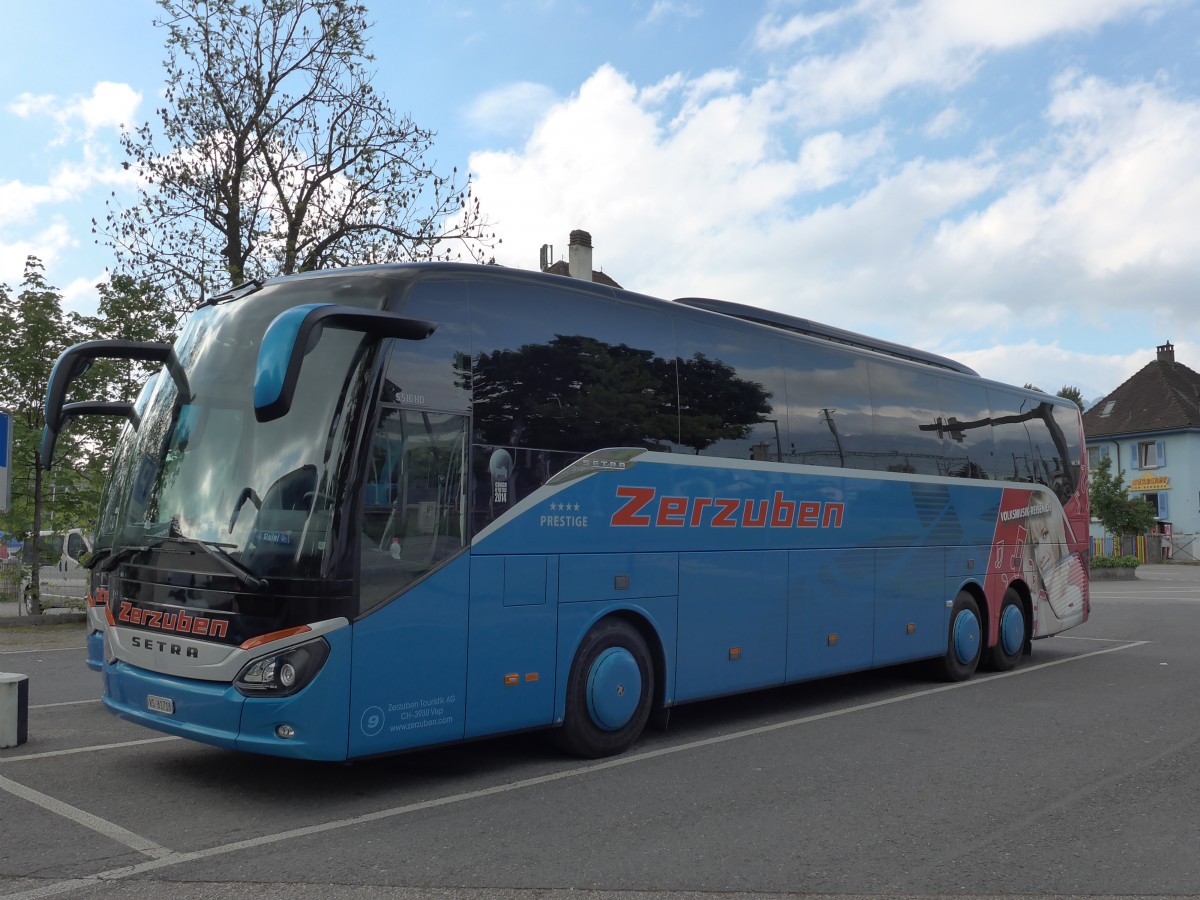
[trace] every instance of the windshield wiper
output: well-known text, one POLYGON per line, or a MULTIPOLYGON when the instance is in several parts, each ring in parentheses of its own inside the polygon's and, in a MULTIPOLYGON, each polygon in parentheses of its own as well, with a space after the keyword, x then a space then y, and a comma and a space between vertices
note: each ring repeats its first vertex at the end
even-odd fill
POLYGON ((103 573, 111 571, 120 563, 136 553, 157 549, 163 542, 152 544, 125 546, 115 550, 105 548, 105 555, 101 556, 101 551, 97 551, 95 558, 88 561, 87 566, 97 572, 103 573))
POLYGON ((206 306, 215 306, 223 302, 242 298, 261 289, 263 285, 261 281, 253 278, 243 283, 211 296, 197 305, 197 309, 206 306))
POLYGON ((195 544, 230 573, 235 576, 240 583, 255 590, 265 590, 268 585, 267 580, 259 578, 251 573, 248 568, 237 560, 226 549, 238 545, 191 538, 171 538, 170 540, 195 544))
MULTIPOLYGON (((89 564, 96 571, 101 573, 110 571, 120 563, 136 553, 160 549, 168 542, 186 545, 192 544, 196 545, 231 574, 243 585, 255 590, 264 590, 268 584, 267 580, 256 577, 243 565, 228 553, 227 548, 237 545, 176 536, 163 536, 156 543, 121 547, 115 551, 105 548, 103 557, 97 550, 98 560, 89 560, 89 564)), ((168 552, 187 552, 182 548, 168 550, 168 552)))

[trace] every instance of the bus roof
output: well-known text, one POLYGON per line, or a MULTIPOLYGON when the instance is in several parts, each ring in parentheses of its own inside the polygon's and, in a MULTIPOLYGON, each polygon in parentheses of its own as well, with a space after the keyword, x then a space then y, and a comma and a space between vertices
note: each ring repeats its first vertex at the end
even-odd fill
MULTIPOLYGON (((806 319, 734 302, 705 298, 686 297, 674 299, 676 304, 859 349, 871 351, 907 361, 976 377, 979 373, 962 363, 936 354, 806 319)), ((656 304, 669 303, 660 298, 562 275, 499 266, 467 263, 416 262, 373 265, 321 270, 274 278, 270 282, 308 278, 334 277, 347 273, 427 277, 456 275, 536 281, 552 280, 565 283, 578 290, 590 290, 615 299, 656 304)))

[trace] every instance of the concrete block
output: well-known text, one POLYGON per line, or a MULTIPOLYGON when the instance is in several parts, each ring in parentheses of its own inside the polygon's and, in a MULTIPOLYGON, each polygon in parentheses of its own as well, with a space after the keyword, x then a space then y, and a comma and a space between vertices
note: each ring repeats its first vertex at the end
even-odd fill
POLYGON ((22 674, 0 673, 0 748, 16 747, 26 742, 28 737, 28 676, 22 674))

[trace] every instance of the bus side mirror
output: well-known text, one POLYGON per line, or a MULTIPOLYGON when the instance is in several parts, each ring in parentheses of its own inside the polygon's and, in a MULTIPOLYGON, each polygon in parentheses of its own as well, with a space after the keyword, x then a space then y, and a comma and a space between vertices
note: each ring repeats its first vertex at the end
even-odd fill
POLYGON ((437 323, 405 317, 395 312, 365 310, 333 304, 307 304, 294 307, 279 314, 267 328, 259 348, 253 390, 256 420, 260 422, 272 421, 287 414, 291 406, 305 355, 316 346, 324 329, 328 327, 359 332, 375 341, 391 338, 420 341, 433 334, 437 323))
POLYGON ((63 405, 70 384, 84 374, 97 359, 124 359, 169 363, 173 357, 171 344, 117 340, 95 340, 74 345, 63 352, 55 363, 48 383, 44 411, 45 424, 40 456, 42 468, 49 468, 58 435, 70 419, 82 415, 122 415, 134 418, 133 404, 110 404, 100 401, 88 401, 81 403, 63 405))

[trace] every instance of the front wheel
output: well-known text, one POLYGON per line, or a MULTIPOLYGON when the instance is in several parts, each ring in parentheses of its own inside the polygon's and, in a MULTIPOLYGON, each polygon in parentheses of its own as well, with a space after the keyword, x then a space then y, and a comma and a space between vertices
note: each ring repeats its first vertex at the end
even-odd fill
POLYGON ((988 651, 987 666, 995 671, 1008 671, 1015 667, 1024 648, 1028 632, 1027 623, 1023 604, 1019 595, 1013 588, 1008 588, 1003 597, 1000 613, 997 641, 988 651))
POLYGON ((567 687, 565 719, 563 725, 553 733, 558 747, 570 753, 589 759, 619 754, 629 748, 641 734, 649 717, 654 694, 654 669, 646 643, 637 629, 623 619, 609 618, 597 623, 582 640, 572 664, 567 687))
POLYGON ((956 682, 966 680, 974 674, 980 660, 983 634, 978 606, 971 594, 964 591, 959 593, 954 602, 950 619, 947 650, 941 665, 942 673, 947 680, 956 682))
POLYGON ((22 614, 29 616, 33 614, 32 581, 23 581, 21 589, 21 598, 20 602, 22 614))

